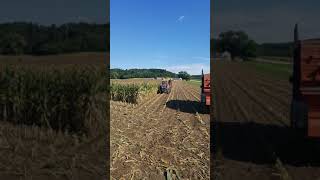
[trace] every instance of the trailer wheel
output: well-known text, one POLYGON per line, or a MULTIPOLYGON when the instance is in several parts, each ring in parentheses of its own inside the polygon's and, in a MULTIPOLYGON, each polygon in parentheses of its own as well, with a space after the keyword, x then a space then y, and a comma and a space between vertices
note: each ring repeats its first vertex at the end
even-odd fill
POLYGON ((307 104, 303 103, 305 102, 297 101, 293 101, 291 104, 291 114, 290 112, 291 118, 290 116, 291 122, 291 127, 293 127, 295 129, 305 129, 307 128, 308 114, 308 109, 307 104))

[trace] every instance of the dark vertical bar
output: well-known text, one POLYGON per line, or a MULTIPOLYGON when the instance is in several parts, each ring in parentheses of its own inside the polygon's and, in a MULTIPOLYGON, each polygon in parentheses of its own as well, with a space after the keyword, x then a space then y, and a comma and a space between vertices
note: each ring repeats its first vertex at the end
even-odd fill
POLYGON ((293 89, 292 94, 293 92, 293 99, 297 100, 301 98, 299 94, 300 83, 301 77, 301 71, 300 66, 301 68, 300 51, 300 45, 298 29, 298 24, 296 24, 294 30, 294 44, 293 49, 294 47, 293 62, 293 82, 292 80, 293 89))

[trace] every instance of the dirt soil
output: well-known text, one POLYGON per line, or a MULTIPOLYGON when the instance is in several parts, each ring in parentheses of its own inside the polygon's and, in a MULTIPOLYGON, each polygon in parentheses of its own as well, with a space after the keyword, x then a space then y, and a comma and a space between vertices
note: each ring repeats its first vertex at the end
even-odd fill
POLYGON ((141 103, 137 105, 111 101, 111 179, 165 179, 166 173, 169 169, 173 170, 178 173, 181 179, 209 179, 209 163, 210 159, 209 146, 209 112, 204 110, 199 102, 200 100, 200 87, 180 81, 174 81, 172 90, 170 94, 156 94, 147 98, 141 103))
POLYGON ((105 135, 101 135, 92 137, 84 136, 78 136, 65 132, 58 132, 44 128, 40 128, 36 126, 14 125, 9 123, 1 122, 0 129, 0 179, 13 180, 25 179, 26 180, 41 180, 45 179, 52 180, 77 180, 83 179, 87 180, 94 179, 106 179, 107 158, 106 151, 107 144, 105 140, 105 135))
POLYGON ((260 73, 243 63, 229 62, 214 62, 212 66, 214 79, 213 78, 214 86, 214 122, 215 126, 211 129, 215 135, 213 138, 216 145, 211 153, 214 158, 213 167, 214 178, 220 180, 230 180, 237 179, 256 180, 254 179, 265 180, 283 179, 290 180, 315 180, 320 179, 320 153, 319 142, 305 138, 299 133, 290 128, 290 113, 291 87, 287 79, 276 79, 275 77, 260 73))

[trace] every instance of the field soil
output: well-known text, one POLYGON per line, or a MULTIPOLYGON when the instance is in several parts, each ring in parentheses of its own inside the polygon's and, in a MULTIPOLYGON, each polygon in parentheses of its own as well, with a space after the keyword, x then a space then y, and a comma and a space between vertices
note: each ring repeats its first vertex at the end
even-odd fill
POLYGON ((176 173, 183 179, 209 179, 209 160, 210 162, 209 143, 209 112, 200 103, 200 87, 183 81, 174 81, 172 90, 170 94, 154 94, 147 97, 137 105, 120 102, 111 101, 111 129, 110 133, 111 147, 111 179, 165 179, 167 175, 176 173))
POLYGON ((240 179, 253 180, 257 179, 262 180, 286 179, 297 180, 315 180, 320 179, 320 153, 319 142, 304 138, 303 135, 290 128, 290 114, 291 86, 288 81, 289 77, 285 78, 281 77, 277 78, 273 75, 260 72, 245 63, 235 62, 224 62, 214 61, 212 64, 214 101, 214 128, 211 128, 213 136, 214 145, 216 145, 211 153, 214 158, 213 167, 214 178, 218 180, 236 180, 240 179))
POLYGON ((94 179, 106 179, 106 161, 107 157, 105 149, 107 145, 104 139, 105 135, 102 135, 94 137, 78 136, 61 132, 57 132, 43 128, 32 126, 15 125, 3 122, 0 122, 0 179, 9 180, 16 180, 20 179, 31 180, 70 180, 83 179, 87 180, 94 179))

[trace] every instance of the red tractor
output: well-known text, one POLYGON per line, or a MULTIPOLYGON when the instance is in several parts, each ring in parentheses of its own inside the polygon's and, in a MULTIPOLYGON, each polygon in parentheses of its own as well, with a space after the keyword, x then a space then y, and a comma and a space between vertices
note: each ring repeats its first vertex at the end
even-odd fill
POLYGON ((211 102, 210 101, 211 97, 210 92, 211 94, 210 87, 210 74, 203 74, 203 69, 202 72, 202 83, 200 87, 201 87, 201 103, 205 104, 206 106, 210 106, 211 102))

